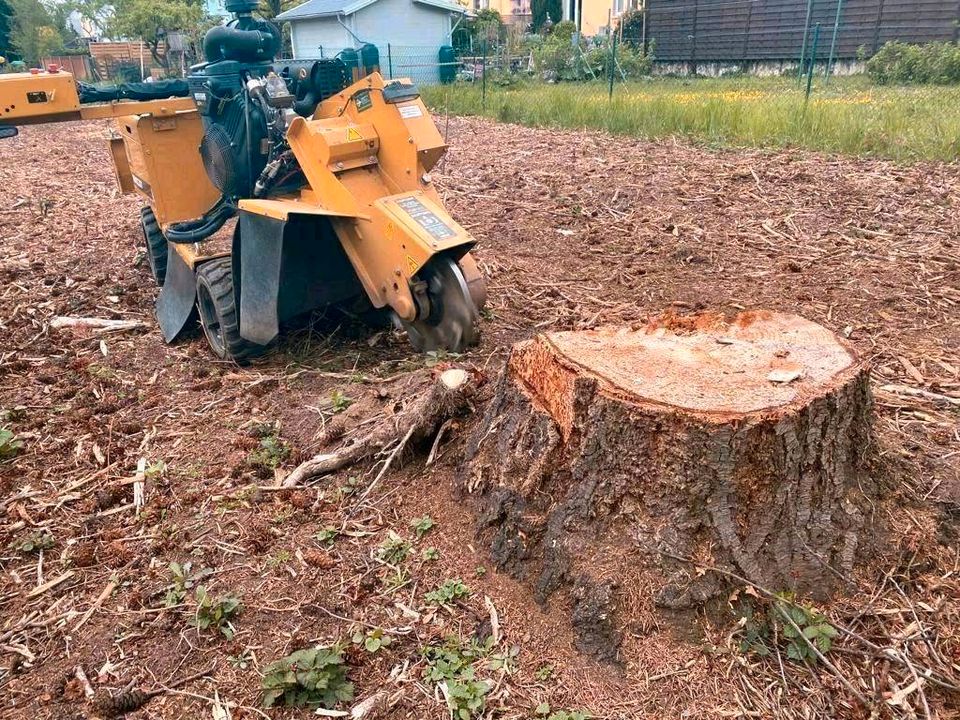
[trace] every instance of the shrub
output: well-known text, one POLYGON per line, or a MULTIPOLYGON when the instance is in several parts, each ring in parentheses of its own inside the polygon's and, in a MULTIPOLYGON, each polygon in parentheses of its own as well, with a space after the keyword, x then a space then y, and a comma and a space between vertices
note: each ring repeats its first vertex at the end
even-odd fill
MULTIPOLYGON (((653 61, 652 57, 641 52, 628 45, 618 45, 616 52, 616 62, 620 69, 614 68, 614 78, 621 81, 620 70, 629 78, 651 75, 653 61)), ((608 78, 611 71, 611 52, 609 46, 602 46, 587 52, 587 61, 598 76, 608 78)))
POLYGON ((952 43, 931 43, 923 45, 913 45, 895 41, 885 44, 866 64, 867 74, 878 84, 947 84, 960 82, 960 46, 952 43))
POLYGON ((261 683, 264 692, 263 707, 271 707, 277 704, 296 707, 309 706, 319 706, 330 709, 339 703, 353 699, 353 686, 347 679, 341 648, 337 645, 299 650, 268 665, 261 683))

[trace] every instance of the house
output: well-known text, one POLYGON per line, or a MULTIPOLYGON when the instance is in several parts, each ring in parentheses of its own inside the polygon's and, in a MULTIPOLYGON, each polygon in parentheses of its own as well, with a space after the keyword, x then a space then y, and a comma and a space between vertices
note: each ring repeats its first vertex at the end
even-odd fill
POLYGON ((357 49, 366 44, 375 44, 379 48, 381 69, 386 76, 409 77, 421 84, 439 83, 439 48, 451 44, 452 31, 467 13, 467 9, 453 0, 309 0, 304 3, 277 16, 277 22, 290 22, 291 40, 294 57, 300 59, 331 57, 348 48, 357 49))
POLYGON ((630 9, 635 9, 641 5, 642 0, 562 0, 563 21, 574 21, 584 38, 608 33, 611 22, 615 29, 618 20, 623 13, 630 9))
MULTIPOLYGON (((531 0, 469 0, 474 12, 486 9, 494 10, 499 13, 503 22, 508 25, 519 25, 523 30, 532 20, 531 0)), ((556 17, 555 22, 560 19, 556 17)))

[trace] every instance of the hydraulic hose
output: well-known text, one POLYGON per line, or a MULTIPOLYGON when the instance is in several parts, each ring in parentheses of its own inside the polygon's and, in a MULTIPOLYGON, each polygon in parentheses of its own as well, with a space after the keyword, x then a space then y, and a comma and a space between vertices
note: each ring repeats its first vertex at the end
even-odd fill
POLYGON ((226 222, 236 214, 236 207, 222 198, 217 204, 200 219, 173 224, 168 227, 165 233, 166 239, 170 242, 176 244, 192 244, 205 240, 221 229, 226 222))

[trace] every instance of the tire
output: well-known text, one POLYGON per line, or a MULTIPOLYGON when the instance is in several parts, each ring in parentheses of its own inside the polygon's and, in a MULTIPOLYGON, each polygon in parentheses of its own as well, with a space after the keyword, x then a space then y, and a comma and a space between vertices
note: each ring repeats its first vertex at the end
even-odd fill
POLYGON ((243 364, 265 352, 268 347, 249 342, 241 337, 239 331, 239 322, 233 284, 231 258, 226 257, 209 261, 200 266, 196 273, 197 283, 197 304, 202 328, 211 349, 217 357, 243 364))
POLYGON ((168 244, 151 207, 147 205, 141 209, 141 222, 145 243, 148 262, 151 272, 157 285, 162 287, 164 283, 166 274, 168 257, 168 244))

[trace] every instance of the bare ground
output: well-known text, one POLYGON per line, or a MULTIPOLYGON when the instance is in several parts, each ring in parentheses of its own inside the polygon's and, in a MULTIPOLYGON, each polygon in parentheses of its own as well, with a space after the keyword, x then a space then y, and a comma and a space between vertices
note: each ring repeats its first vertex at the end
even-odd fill
MULTIPOLYGON (((539 703, 587 710, 597 717, 868 717, 858 693, 881 709, 878 717, 949 717, 957 711, 956 693, 912 674, 929 667, 948 685, 956 682, 960 651, 957 506, 960 501, 960 171, 956 165, 902 165, 797 152, 714 151, 681 143, 651 143, 588 133, 535 130, 477 120, 449 120, 450 154, 436 174, 453 215, 476 235, 490 296, 480 347, 461 358, 415 356, 400 339, 332 315, 290 335, 272 356, 246 369, 211 361, 199 336, 165 347, 151 317, 154 293, 141 252, 136 199, 116 192, 102 123, 30 128, 0 149, 0 424, 15 431, 24 448, 0 466, 0 679, 4 718, 87 717, 92 712, 71 673, 81 665, 99 694, 137 683, 148 690, 212 667, 211 677, 150 701, 140 718, 208 717, 215 693, 238 718, 260 716, 259 669, 297 648, 351 636, 356 629, 384 628, 395 642, 375 655, 352 647, 347 655, 359 700, 383 690, 389 718, 448 718, 440 690, 423 679, 423 648, 451 635, 469 640, 489 623, 486 596, 499 613, 505 648, 520 647, 510 675, 482 663, 477 670, 493 683, 486 707, 501 717, 530 718, 539 703), (879 440, 891 502, 878 507, 876 520, 888 533, 827 613, 880 648, 895 647, 909 663, 891 661, 851 640, 831 652, 836 672, 742 653, 730 608, 673 623, 641 601, 624 612, 628 632, 618 664, 599 664, 575 651, 566 596, 537 606, 530 588, 491 568, 469 499, 454 490, 459 451, 473 420, 466 419, 446 432, 435 463, 425 468, 426 448, 414 448, 361 500, 379 466, 357 468, 300 491, 277 492, 274 478, 317 450, 321 434, 389 412, 448 363, 473 367, 481 379, 494 377, 510 344, 542 330, 642 323, 652 312, 765 308, 797 312, 846 336, 873 362, 879 440), (196 608, 192 588, 178 607, 163 607, 173 561, 213 571, 202 580, 214 595, 236 593, 244 604, 232 641, 186 625, 196 608), (142 320, 144 329, 116 334, 50 329, 55 314, 142 320), (450 608, 430 608, 423 595, 449 578, 463 578, 473 594, 450 608), (414 544, 397 569, 377 559, 391 529, 414 544), (148 467, 145 506, 137 513, 131 480, 142 457, 148 467), (419 541, 409 523, 428 514, 436 525, 419 541), (324 527, 340 531, 332 546, 314 536, 324 527)), ((269 711, 275 717, 306 715, 306 711, 269 711)))

